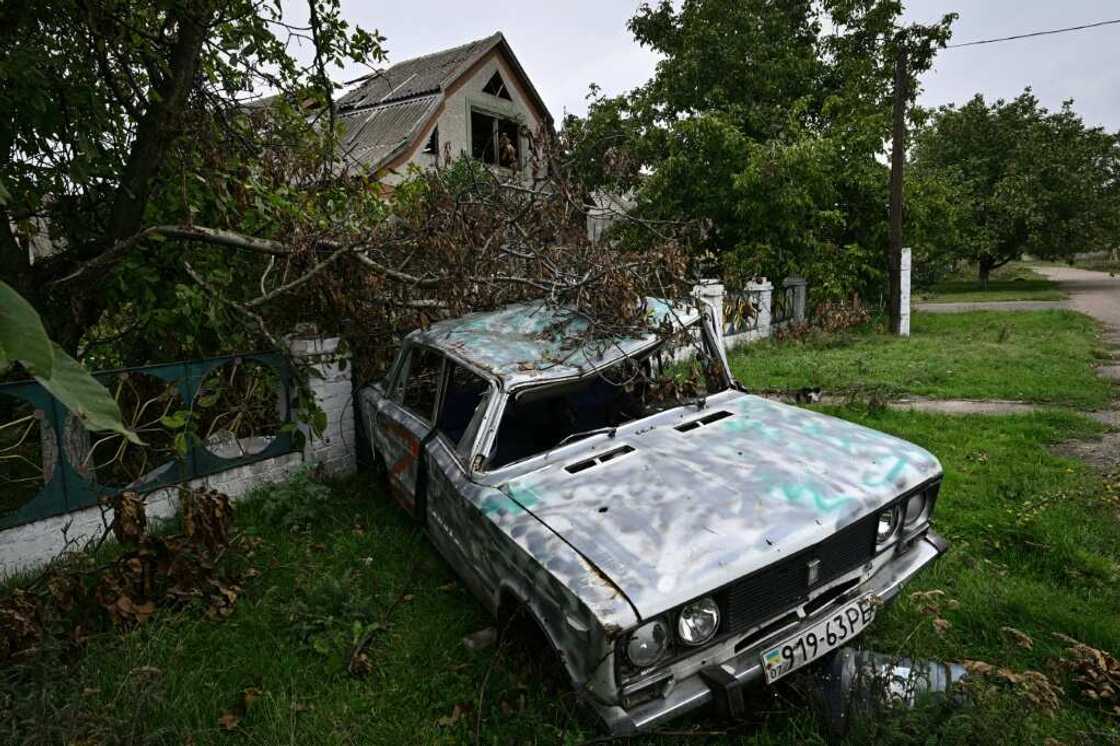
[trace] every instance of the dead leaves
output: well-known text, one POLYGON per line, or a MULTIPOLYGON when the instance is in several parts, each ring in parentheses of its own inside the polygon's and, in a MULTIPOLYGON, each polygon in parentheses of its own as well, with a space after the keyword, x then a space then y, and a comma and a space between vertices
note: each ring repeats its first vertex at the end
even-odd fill
POLYGON ((1083 698, 1103 712, 1113 717, 1120 717, 1120 661, 1105 651, 1095 648, 1064 635, 1056 633, 1054 636, 1070 645, 1061 661, 1061 666, 1072 673, 1074 682, 1083 698))
POLYGON ((975 660, 966 660, 962 663, 972 677, 999 681, 1012 688, 1039 711, 1052 716, 1060 706, 1061 689, 1044 674, 1031 670, 1016 672, 1009 668, 996 666, 987 662, 975 660))
MULTIPOLYGON (((110 529, 124 550, 107 565, 96 566, 83 554, 49 568, 33 586, 35 593, 16 589, 0 599, 0 661, 34 649, 46 637, 82 644, 105 621, 117 628, 128 629, 145 623, 162 607, 181 606, 190 603, 202 603, 210 619, 222 619, 233 613, 242 588, 219 566, 219 559, 229 551, 232 513, 228 497, 212 490, 180 490, 183 513, 183 534, 155 536, 149 534, 143 499, 134 492, 124 492, 107 499, 113 511, 110 529)), ((239 541, 235 549, 245 548, 251 554, 256 545, 251 541, 239 541)))
POLYGON ((205 546, 211 553, 229 544, 229 533, 232 523, 232 511, 229 499, 226 495, 210 489, 203 490, 181 490, 180 495, 180 503, 184 536, 195 546, 205 546))
POLYGON ((147 526, 147 521, 143 498, 137 492, 128 491, 109 497, 108 501, 113 511, 112 529, 115 537, 122 546, 130 546, 136 544, 145 533, 147 526))
POLYGON ((42 605, 38 598, 34 597, 22 590, 17 589, 8 597, 0 600, 0 662, 19 654, 26 652, 37 646, 42 638, 42 605))
POLYGON ((938 636, 944 636, 952 627, 952 623, 942 616, 943 609, 957 610, 961 606, 957 600, 948 598, 945 591, 937 589, 927 591, 910 593, 910 602, 916 605, 922 614, 933 617, 932 625, 938 636))
POLYGON ((236 702, 230 710, 222 713, 218 720, 218 726, 225 731, 234 731, 248 712, 251 704, 263 694, 262 690, 255 688, 246 688, 239 694, 236 702))

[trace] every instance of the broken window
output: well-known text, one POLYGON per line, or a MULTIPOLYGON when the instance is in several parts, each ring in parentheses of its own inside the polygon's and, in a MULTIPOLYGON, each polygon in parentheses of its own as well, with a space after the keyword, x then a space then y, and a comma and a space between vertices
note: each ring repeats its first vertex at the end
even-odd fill
POLYGON ((511 97, 499 72, 496 70, 492 76, 483 88, 483 92, 507 100, 511 100, 511 97))
POLYGON ((440 146, 439 141, 439 133, 438 126, 433 128, 431 134, 428 139, 423 152, 429 154, 438 155, 440 146))
POLYGON ((482 416, 486 408, 487 396, 490 390, 489 385, 484 379, 459 364, 447 361, 448 373, 436 429, 450 441, 460 453, 467 454, 482 416))
POLYGON ((566 443, 605 431, 668 409, 694 402, 728 388, 730 384, 721 360, 716 356, 697 323, 652 348, 618 362, 580 380, 561 384, 546 384, 522 389, 506 403, 487 467, 495 468, 550 450, 566 443))
POLYGON ((510 168, 518 168, 520 164, 520 127, 516 122, 474 110, 471 111, 472 157, 489 164, 510 168))
POLYGON ((422 347, 413 347, 410 352, 401 372, 399 382, 396 388, 396 396, 402 405, 414 414, 426 421, 431 421, 434 413, 440 374, 442 370, 442 356, 430 349, 422 347))

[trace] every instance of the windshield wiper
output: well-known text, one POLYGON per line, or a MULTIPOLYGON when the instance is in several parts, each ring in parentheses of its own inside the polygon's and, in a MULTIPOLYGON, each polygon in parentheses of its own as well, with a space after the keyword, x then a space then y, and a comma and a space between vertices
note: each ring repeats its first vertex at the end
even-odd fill
POLYGON ((558 448, 563 446, 572 440, 587 437, 598 434, 608 434, 610 438, 614 437, 618 427, 602 427, 570 434, 562 439, 554 448, 558 448))

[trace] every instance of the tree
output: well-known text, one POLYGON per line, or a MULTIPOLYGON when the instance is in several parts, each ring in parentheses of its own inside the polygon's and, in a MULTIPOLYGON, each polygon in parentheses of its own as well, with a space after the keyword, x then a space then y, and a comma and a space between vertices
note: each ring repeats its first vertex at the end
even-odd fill
POLYGON ((976 263, 980 280, 985 286, 993 270, 1027 253, 1046 259, 1067 258, 1078 252, 1115 246, 1120 213, 1120 140, 1099 128, 1086 127, 1068 100, 1057 113, 1042 107, 1029 89, 1012 101, 998 100, 989 106, 979 94, 962 107, 944 107, 935 112, 917 134, 912 159, 917 175, 953 185, 968 216, 958 241, 951 249, 953 256, 976 263))
POLYGON ((692 251, 716 257, 731 282, 760 274, 809 276, 821 295, 844 296, 855 289, 876 293, 885 266, 887 173, 880 160, 889 137, 893 70, 897 46, 905 43, 911 60, 911 95, 917 94, 916 76, 931 65, 934 50, 946 42, 953 15, 931 27, 910 27, 904 37, 897 34, 901 3, 884 0, 836 0, 775 3, 762 0, 686 0, 676 8, 668 1, 642 6, 629 24, 637 41, 663 55, 650 82, 620 97, 602 97, 593 89, 588 116, 564 121, 571 157, 587 191, 628 191, 637 197, 636 216, 663 221, 690 220, 698 229, 692 251))
MULTIPOLYGON (((279 4, 262 0, 167 0, 158 4, 136 0, 12 0, 0 9, 0 179, 10 197, 0 211, 0 274, 41 311, 52 334, 67 351, 76 352, 90 329, 106 322, 105 312, 128 305, 137 324, 166 325, 171 301, 189 292, 189 281, 177 262, 150 261, 154 235, 142 232, 153 220, 191 223, 200 218, 214 220, 220 227, 257 230, 268 220, 268 201, 277 194, 255 195, 266 208, 243 220, 244 206, 232 203, 220 185, 257 167, 271 137, 286 130, 288 143, 321 143, 322 152, 333 153, 331 127, 306 117, 305 102, 325 103, 331 94, 324 68, 345 58, 374 61, 382 57, 381 37, 350 27, 340 18, 337 0, 308 0, 308 22, 293 22, 279 4), (246 123, 242 107, 263 87, 281 92, 281 104, 273 108, 274 125, 263 133, 246 123), (105 257, 119 258, 124 272, 95 284, 59 282, 77 269, 105 257), (314 64, 301 67, 289 53, 288 44, 299 39, 312 42, 316 51, 314 64), (51 244, 50 255, 31 262, 29 243, 51 244), (203 194, 198 185, 214 185, 213 193, 203 194)), ((156 331, 144 337, 157 342, 169 336, 156 331)))

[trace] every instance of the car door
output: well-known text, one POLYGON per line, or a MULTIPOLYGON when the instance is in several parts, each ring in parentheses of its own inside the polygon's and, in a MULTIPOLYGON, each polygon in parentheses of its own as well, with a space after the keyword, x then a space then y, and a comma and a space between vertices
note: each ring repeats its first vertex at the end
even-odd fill
POLYGON ((378 429, 382 437, 383 456, 391 490, 394 496, 410 513, 417 514, 416 500, 421 476, 420 466, 424 442, 431 432, 443 373, 444 357, 430 348, 418 345, 410 345, 405 352, 388 396, 378 413, 378 429))
POLYGON ((480 488, 470 480, 468 469, 474 443, 485 419, 495 390, 490 382, 453 360, 447 360, 434 432, 426 444, 423 468, 427 470, 427 493, 425 497, 428 529, 433 541, 445 557, 485 599, 497 585, 492 564, 486 555, 486 549, 493 544, 479 533, 482 521, 475 506, 480 488))

